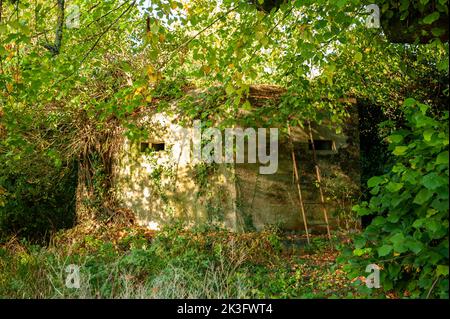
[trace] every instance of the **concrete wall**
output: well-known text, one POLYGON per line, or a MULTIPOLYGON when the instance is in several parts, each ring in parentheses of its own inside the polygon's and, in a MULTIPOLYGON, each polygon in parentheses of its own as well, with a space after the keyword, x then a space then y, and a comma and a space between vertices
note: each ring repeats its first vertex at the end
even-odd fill
MULTIPOLYGON (((166 146, 164 151, 149 153, 142 153, 139 148, 140 141, 126 140, 116 167, 116 191, 124 206, 134 211, 140 224, 154 227, 166 222, 182 219, 193 224, 208 222, 215 222, 222 226, 237 230, 261 229, 270 224, 275 224, 289 230, 303 230, 303 226, 298 195, 293 173, 293 164, 291 154, 291 145, 286 137, 280 136, 278 167, 277 173, 270 175, 261 175, 258 168, 263 164, 227 164, 197 165, 183 160, 182 152, 188 151, 186 141, 178 133, 177 119, 163 114, 145 115, 139 122, 149 129, 149 137, 145 142, 164 142, 166 146)), ((344 185, 352 197, 359 191, 359 147, 357 117, 351 117, 344 127, 344 133, 340 134, 325 124, 320 126, 313 125, 313 139, 318 140, 330 140, 334 143, 332 151, 317 151, 317 157, 326 191, 327 207, 331 224, 335 227, 340 222, 334 213, 339 210, 350 210, 351 201, 339 200, 344 185)), ((291 135, 299 169, 308 223, 313 231, 320 232, 324 230, 324 217, 319 201, 319 194, 307 132, 299 127, 293 127, 291 135)))
MULTIPOLYGON (((272 175, 262 175, 258 173, 259 164, 236 164, 237 205, 239 218, 244 228, 255 228, 259 230, 270 224, 275 224, 285 229, 292 230, 303 230, 304 226, 300 206, 297 188, 294 177, 292 154, 292 147, 286 135, 284 138, 280 138, 278 171, 272 175)), ((342 167, 342 162, 351 161, 348 150, 355 148, 357 141, 344 134, 336 134, 335 130, 324 125, 318 126, 312 124, 313 140, 331 140, 333 144, 333 150, 316 150, 318 163, 321 170, 322 180, 324 187, 326 202, 326 207, 331 225, 336 227, 338 223, 336 212, 341 209, 350 210, 351 202, 345 203, 335 200, 334 196, 342 185, 334 185, 338 181, 347 185, 353 193, 357 193, 359 188, 359 169, 358 165, 359 153, 352 154, 356 159, 348 171, 342 167)), ((303 198, 308 224, 313 231, 320 232, 325 230, 323 210, 320 204, 319 190, 317 184, 312 151, 309 146, 309 136, 308 131, 295 126, 291 131, 292 140, 299 172, 303 198)), ((353 126, 347 129, 347 134, 357 134, 357 126, 353 126)))
POLYGON ((186 161, 183 152, 189 152, 189 141, 180 134, 181 126, 175 124, 176 119, 165 114, 159 113, 142 117, 138 122, 148 129, 149 135, 147 139, 134 140, 126 139, 115 167, 115 189, 118 197, 125 207, 134 211, 139 224, 157 228, 163 223, 180 220, 193 224, 209 222, 215 222, 225 227, 236 228, 235 203, 235 192, 233 168, 223 165, 207 166, 186 161), (148 144, 165 142, 165 150, 156 152, 141 152, 140 145, 143 141, 148 144))

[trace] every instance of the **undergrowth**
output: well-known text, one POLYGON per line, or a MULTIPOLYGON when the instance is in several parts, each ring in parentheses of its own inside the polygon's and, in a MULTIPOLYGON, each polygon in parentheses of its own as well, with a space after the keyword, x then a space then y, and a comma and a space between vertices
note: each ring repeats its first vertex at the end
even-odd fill
POLYGON ((347 298, 354 298, 358 293, 358 281, 351 284, 340 267, 335 264, 336 251, 321 237, 315 238, 313 247, 288 252, 283 247, 280 233, 272 230, 255 233, 235 233, 215 228, 207 228, 187 230, 180 225, 172 225, 156 233, 135 227, 124 229, 109 236, 82 236, 78 238, 67 238, 67 231, 56 236, 49 247, 42 247, 13 239, 0 247, 0 298, 347 298), (80 270, 80 288, 67 288, 66 283, 69 274, 66 270, 68 265, 78 265, 80 270))

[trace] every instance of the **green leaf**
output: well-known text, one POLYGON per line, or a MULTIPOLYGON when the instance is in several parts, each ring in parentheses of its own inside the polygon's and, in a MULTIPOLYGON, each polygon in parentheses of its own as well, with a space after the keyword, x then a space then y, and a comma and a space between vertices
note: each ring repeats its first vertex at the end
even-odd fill
POLYGON ((437 156, 436 163, 437 165, 444 164, 449 164, 449 152, 447 151, 445 151, 441 153, 437 156))
POLYGON ((339 9, 340 8, 344 7, 348 0, 338 0, 336 1, 336 5, 339 9))
POLYGON ((357 256, 361 256, 365 254, 366 250, 365 252, 365 249, 356 249, 354 250, 353 251, 353 255, 357 256))
POLYGON ((371 177, 368 181, 367 184, 369 188, 372 188, 379 185, 381 183, 383 183, 384 179, 383 177, 379 176, 373 176, 375 177, 371 177))
POLYGON ((157 34, 159 31, 159 26, 156 24, 152 24, 150 30, 151 28, 151 32, 154 34, 157 34))
POLYGON ((357 215, 360 216, 370 215, 371 213, 370 209, 366 208, 368 207, 357 205, 356 205, 352 207, 353 212, 354 211, 357 212, 357 215))
POLYGON ((401 266, 399 264, 395 263, 391 263, 390 265, 389 263, 388 270, 391 277, 397 277, 401 269, 401 266))
POLYGON ((418 254, 424 247, 424 245, 419 241, 413 239, 409 239, 406 241, 406 245, 409 250, 416 254, 418 254))
POLYGON ((397 156, 401 156, 405 154, 405 153, 408 149, 408 147, 406 146, 396 146, 393 152, 393 154, 397 156))
POLYGON ((447 265, 438 265, 436 269, 436 275, 437 277, 442 276, 448 276, 449 274, 449 266, 447 265))
POLYGON ((435 132, 435 130, 431 130, 430 129, 426 130, 423 134, 424 138, 424 140, 428 142, 432 140, 431 139, 433 135, 435 132))
POLYGON ((428 15, 424 18, 423 19, 423 23, 428 24, 432 24, 433 22, 438 20, 440 16, 440 13, 438 11, 434 11, 434 12, 428 15))
POLYGON ((444 200, 434 199, 430 206, 439 211, 448 211, 449 203, 449 201, 448 200, 444 200))
POLYGON ((437 63, 437 67, 438 71, 448 71, 449 67, 449 60, 446 58, 441 60, 437 63))
POLYGON ((405 238, 403 234, 401 233, 397 233, 394 235, 389 239, 393 244, 394 251, 401 253, 405 252, 408 249, 405 244, 405 238))
POLYGON ((386 189, 390 192, 397 192, 402 188, 404 184, 403 183, 399 183, 393 182, 392 181, 387 184, 386 189))
POLYGON ((412 227, 417 228, 415 229, 421 228, 426 221, 426 219, 425 218, 421 218, 416 220, 415 220, 413 224, 412 223, 412 227))
POLYGON ((265 47, 269 44, 269 39, 266 37, 262 37, 264 38, 260 39, 260 42, 264 48, 265 47))
POLYGON ((412 98, 407 98, 403 103, 404 106, 409 107, 410 107, 416 104, 416 100, 412 98))
POLYGON ((403 234, 401 233, 397 233, 392 236, 391 236, 389 240, 394 244, 397 244, 401 242, 405 239, 403 234))
POLYGON ((232 85, 230 84, 228 84, 225 90, 227 95, 232 95, 235 91, 232 85))
POLYGON ((418 103, 419 108, 422 114, 426 114, 426 113, 430 108, 430 106, 426 104, 420 103, 418 103))
POLYGON ((392 250, 393 249, 392 245, 384 245, 382 246, 377 249, 379 257, 387 256, 392 250))
POLYGON ((428 219, 426 223, 425 224, 425 228, 430 231, 431 234, 438 233, 441 229, 442 231, 442 223, 435 219, 428 219))
POLYGON ((386 221, 386 219, 385 218, 381 216, 378 216, 374 218, 371 224, 371 225, 378 226, 379 226, 385 223, 386 221))
POLYGON ((447 180, 444 178, 438 175, 434 172, 431 173, 427 175, 422 178, 422 183, 427 189, 434 190, 441 186, 441 185, 445 185, 447 180))
POLYGON ((403 136, 398 134, 393 134, 388 137, 389 142, 392 143, 398 144, 399 143, 403 141, 403 136))
MULTIPOLYGON (((415 122, 417 127, 422 127, 435 125, 435 121, 431 118, 423 114, 418 113, 414 115, 413 118, 415 122)), ((421 113, 425 113, 427 111, 425 110, 421 113)))
POLYGON ((365 246, 366 242, 366 239, 362 237, 361 237, 354 239, 354 244, 356 249, 361 249, 365 246))
POLYGON ((400 215, 398 212, 390 212, 390 213, 387 218, 386 220, 391 223, 397 223, 399 220, 401 216, 400 215))
POLYGON ((421 189, 414 199, 413 203, 420 205, 422 205, 426 202, 432 197, 433 193, 433 192, 425 188, 424 188, 422 189, 421 189))
POLYGON ((433 28, 431 31, 433 35, 433 36, 438 37, 439 37, 444 34, 445 34, 445 29, 441 28, 433 28))
POLYGON ((393 287, 393 281, 386 278, 383 282, 383 288, 387 291, 391 290, 393 287))
POLYGON ((403 175, 402 180, 407 182, 411 184, 413 184, 417 183, 418 178, 422 177, 421 176, 421 174, 419 172, 408 169, 403 175))
POLYGON ((354 55, 354 60, 357 62, 361 62, 363 57, 363 56, 361 52, 356 52, 355 57, 354 55))

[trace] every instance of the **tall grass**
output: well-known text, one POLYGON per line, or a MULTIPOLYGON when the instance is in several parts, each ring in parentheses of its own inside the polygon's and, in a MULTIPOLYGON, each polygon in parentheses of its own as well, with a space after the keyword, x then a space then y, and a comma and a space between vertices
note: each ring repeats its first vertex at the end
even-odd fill
POLYGON ((0 298, 244 298, 253 296, 250 282, 252 268, 262 264, 269 265, 277 258, 270 242, 261 238, 242 237, 237 240, 229 232, 203 233, 188 233, 171 229, 158 235, 151 243, 141 237, 126 238, 124 246, 97 241, 86 238, 82 244, 66 247, 43 247, 21 243, 16 241, 0 247, 0 298), (67 288, 66 283, 67 276, 66 267, 72 263, 80 267, 80 288, 67 288))

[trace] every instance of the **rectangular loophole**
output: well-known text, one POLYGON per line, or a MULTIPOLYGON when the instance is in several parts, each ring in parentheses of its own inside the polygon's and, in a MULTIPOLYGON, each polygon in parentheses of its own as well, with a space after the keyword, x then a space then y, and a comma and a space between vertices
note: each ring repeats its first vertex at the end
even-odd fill
POLYGON ((140 145, 140 152, 148 152, 150 149, 150 143, 146 142, 141 142, 140 145))
POLYGON ((151 146, 153 150, 157 152, 162 151, 166 150, 165 149, 165 143, 152 143, 151 146))
MULTIPOLYGON (((314 149, 317 151, 332 151, 333 149, 333 141, 331 140, 314 140, 314 149)), ((309 143, 309 150, 311 150, 313 149, 313 145, 310 141, 309 143)))
POLYGON ((140 145, 140 151, 144 153, 147 152, 153 151, 154 152, 164 151, 165 149, 165 143, 155 143, 145 142, 141 142, 140 145))

